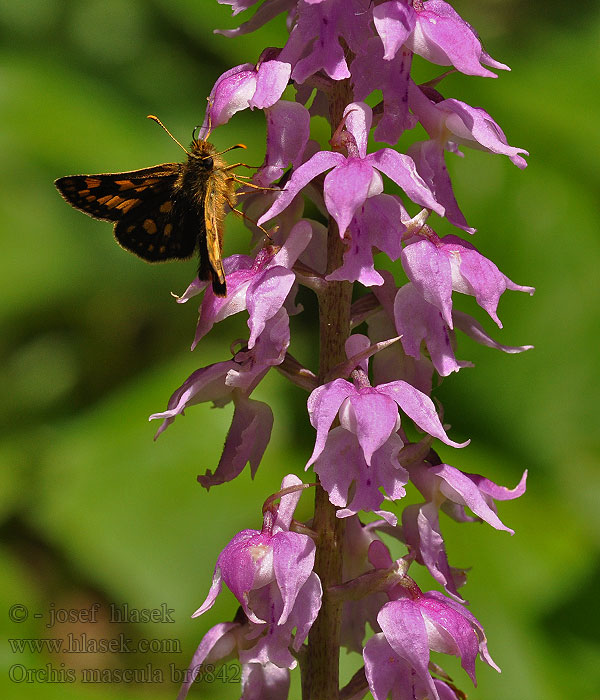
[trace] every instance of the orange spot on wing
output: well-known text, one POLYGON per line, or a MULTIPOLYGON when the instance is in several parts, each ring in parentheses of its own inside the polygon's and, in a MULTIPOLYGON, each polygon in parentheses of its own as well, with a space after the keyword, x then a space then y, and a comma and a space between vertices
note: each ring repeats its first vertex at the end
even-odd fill
POLYGON ((117 180, 116 179, 115 184, 119 186, 120 191, 131 189, 135 187, 137 185, 130 180, 117 180))
POLYGON ((133 198, 122 201, 118 206, 117 204, 117 209, 122 210, 125 214, 132 208, 138 204, 141 200, 133 198))
POLYGON ((123 199, 116 195, 106 195, 98 199, 99 203, 104 205, 109 208, 113 208, 123 201, 123 199))
POLYGON ((143 224, 143 228, 145 229, 148 234, 155 234, 157 231, 157 229, 155 221, 151 219, 146 219, 143 224))

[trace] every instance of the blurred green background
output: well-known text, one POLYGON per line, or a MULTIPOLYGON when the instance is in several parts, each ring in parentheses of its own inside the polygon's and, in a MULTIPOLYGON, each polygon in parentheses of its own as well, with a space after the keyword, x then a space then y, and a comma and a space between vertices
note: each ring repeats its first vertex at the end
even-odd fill
MULTIPOLYGON (((3 641, 3 698, 174 698, 174 683, 59 683, 42 674, 49 669, 144 669, 149 663, 170 678, 169 664, 184 669, 207 628, 232 616, 237 605, 227 591, 200 621, 188 617, 206 596, 216 556, 237 529, 260 526, 260 506, 287 471, 301 472, 314 439, 305 415, 304 395, 273 372, 254 394, 272 404, 276 418, 273 438, 254 482, 245 471, 236 481, 206 493, 196 482, 196 475, 216 466, 232 410, 195 406, 155 443, 147 415, 163 409, 172 390, 195 368, 226 358, 231 340, 245 335, 245 317, 226 320, 190 354, 198 304, 176 305, 169 292, 181 293, 194 276, 195 262, 151 267, 117 248, 109 224, 93 221, 64 205, 51 183, 62 174, 127 170, 182 158, 179 149, 145 114, 155 113, 183 143, 202 119, 210 86, 227 67, 257 59, 263 46, 283 44, 285 27, 281 18, 256 34, 233 41, 212 33, 213 28, 235 26, 227 9, 210 0, 24 0, 0 4, 0 143, 3 162, 0 195, 3 262, 0 286, 2 418, 0 512, 2 519, 2 627, 5 638, 87 637, 179 640, 180 649, 171 654, 59 654, 18 651, 3 641), (136 608, 172 608, 174 622, 115 624, 101 615, 93 626, 82 621, 48 627, 51 610, 86 609, 96 602, 106 614, 111 603, 136 608), (29 617, 19 624, 10 620, 8 610, 17 603, 26 607, 29 617)), ((451 162, 457 197, 471 225, 479 228, 474 243, 517 283, 537 286, 535 297, 508 292, 499 306, 505 329, 498 332, 482 312, 476 314, 496 339, 508 344, 534 343, 536 350, 511 357, 460 338, 457 356, 477 366, 450 377, 438 392, 454 437, 471 436, 472 444, 464 451, 441 450, 447 462, 512 487, 529 468, 528 494, 517 501, 500 504, 500 517, 517 532, 512 538, 489 527, 442 522, 452 564, 472 567, 465 594, 488 633, 490 649, 503 674, 478 664, 479 687, 475 691, 457 665, 448 664, 458 685, 478 700, 600 698, 599 577, 598 367, 600 132, 598 128, 600 61, 600 9, 589 0, 574 7, 556 0, 536 6, 514 0, 460 0, 454 7, 478 29, 490 54, 513 68, 495 81, 454 75, 443 84, 444 93, 486 108, 503 127, 510 143, 530 150, 529 167, 521 173, 505 158, 472 151, 451 162)), ((242 139, 248 146, 248 163, 263 160, 264 128, 260 113, 243 112, 213 135, 222 148, 242 139)), ((294 320, 292 352, 307 363, 314 360, 310 294, 303 294, 306 316, 294 320)), ((196 687, 191 697, 238 698, 239 686, 222 679, 196 687)), ((230 217, 225 253, 248 251, 245 228, 230 217)), ((310 518, 311 496, 303 497, 298 517, 310 518)), ((357 667, 356 659, 343 659, 346 678, 357 667)))

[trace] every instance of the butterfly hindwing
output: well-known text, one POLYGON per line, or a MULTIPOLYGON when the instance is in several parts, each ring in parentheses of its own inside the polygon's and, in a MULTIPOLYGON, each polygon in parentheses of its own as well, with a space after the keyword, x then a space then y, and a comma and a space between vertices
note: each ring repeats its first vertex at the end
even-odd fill
POLYGON ((115 225, 114 234, 117 241, 122 247, 134 253, 146 261, 153 262, 189 258, 194 252, 198 238, 199 219, 185 208, 186 215, 182 217, 182 209, 174 198, 170 196, 155 199, 150 206, 141 206, 127 215, 115 225))
POLYGON ((223 232, 223 223, 222 219, 225 202, 225 198, 217 186, 214 178, 207 182, 204 204, 205 235, 199 239, 200 264, 199 276, 212 279, 214 292, 218 295, 225 294, 225 275, 221 256, 223 232))

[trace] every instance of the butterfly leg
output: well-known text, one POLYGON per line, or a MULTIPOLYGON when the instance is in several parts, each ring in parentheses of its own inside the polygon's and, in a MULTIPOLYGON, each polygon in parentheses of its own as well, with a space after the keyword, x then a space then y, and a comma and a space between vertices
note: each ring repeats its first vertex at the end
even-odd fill
POLYGON ((272 239, 270 235, 267 231, 263 226, 258 224, 255 220, 247 216, 243 211, 239 210, 234 207, 231 207, 231 211, 237 215, 241 218, 246 220, 253 224, 258 228, 264 233, 266 238, 272 243, 272 239))
POLYGON ((226 167, 221 170, 226 171, 234 169, 238 167, 245 167, 251 169, 257 169, 263 166, 258 165, 260 166, 252 166, 242 162, 238 162, 238 163, 233 164, 226 167))
POLYGON ((235 176, 231 176, 226 180, 230 181, 230 180, 251 188, 266 191, 281 191, 281 188, 275 188, 269 187, 259 186, 253 183, 247 182, 238 178, 246 176, 235 176))

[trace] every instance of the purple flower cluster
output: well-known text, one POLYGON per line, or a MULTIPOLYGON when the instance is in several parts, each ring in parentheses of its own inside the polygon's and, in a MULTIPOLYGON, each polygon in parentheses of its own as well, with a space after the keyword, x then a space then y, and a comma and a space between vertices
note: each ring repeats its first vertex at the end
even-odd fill
MULTIPOLYGON (((443 462, 432 447, 435 439, 455 450, 469 443, 451 440, 431 391, 442 378, 472 364, 455 357, 457 329, 484 345, 517 354, 532 346, 504 346, 492 338, 475 318, 453 307, 453 293, 470 295, 501 329, 497 303, 506 289, 533 293, 533 288, 515 284, 458 232, 474 234, 455 198, 444 157, 466 146, 507 156, 517 167, 524 168, 526 151, 509 146, 501 128, 486 111, 438 92, 444 74, 420 86, 410 76, 414 56, 471 76, 497 77, 490 69, 509 70, 486 53, 474 29, 444 0, 217 0, 232 7, 233 14, 255 10, 243 24, 222 34, 240 37, 285 12, 289 34, 282 48, 267 47, 256 64, 242 64, 221 75, 211 92, 202 134, 229 121, 240 109, 263 109, 267 126, 266 157, 242 197, 256 246, 251 255, 234 255, 223 260, 229 295, 217 298, 207 283, 194 280, 177 302, 183 303, 203 292, 193 347, 220 321, 237 312, 247 312, 248 338, 239 342, 231 358, 197 370, 172 394, 166 410, 150 417, 162 420, 157 436, 192 404, 209 401, 220 407, 233 400, 234 416, 217 469, 197 477, 206 488, 234 480, 248 463, 253 477, 269 442, 274 419, 270 406, 249 396, 272 367, 308 392, 307 413, 316 435, 312 455, 295 470, 313 467, 339 522, 344 520, 342 579, 325 590, 314 562, 320 532, 292 518, 305 483, 290 473, 263 508, 263 529, 238 532, 219 556, 209 594, 194 618, 212 607, 224 581, 241 605, 235 621, 214 626, 200 643, 178 698, 184 698, 203 664, 236 657, 242 665, 242 699, 287 699, 291 669, 306 662, 307 637, 324 604, 338 604, 342 613, 338 644, 364 656, 364 666, 344 695, 359 699, 370 691, 375 700, 451 699, 463 696, 430 658, 431 650, 457 656, 474 684, 476 656, 499 671, 487 651, 485 633, 458 590, 466 583, 466 571, 449 565, 439 511, 459 522, 483 522, 512 534, 497 515, 496 502, 522 496, 526 477, 512 490, 443 462), (303 312, 295 298, 300 284, 310 288, 324 304, 329 288, 350 283, 363 290, 348 312, 349 324, 337 342, 347 357, 319 370, 303 367, 288 351, 291 342, 289 316, 303 312), (318 116, 330 121, 331 136, 328 150, 310 138, 311 119, 318 116), (421 590, 407 572, 412 565, 423 566, 445 593, 421 590), (399 261, 406 280, 376 267, 375 252, 399 261), (424 500, 394 513, 409 486, 424 500), (380 534, 394 538, 406 554, 394 561, 380 534), (336 267, 328 258, 332 235, 344 248, 336 267), (400 153, 396 143, 405 134, 412 145, 400 153), (390 180, 403 195, 383 192, 390 180), (410 135, 419 124, 427 140, 410 135), (304 215, 307 200, 318 217, 304 215), (270 233, 259 237, 255 221, 270 233)), ((313 688, 304 698, 322 697, 313 688)))

